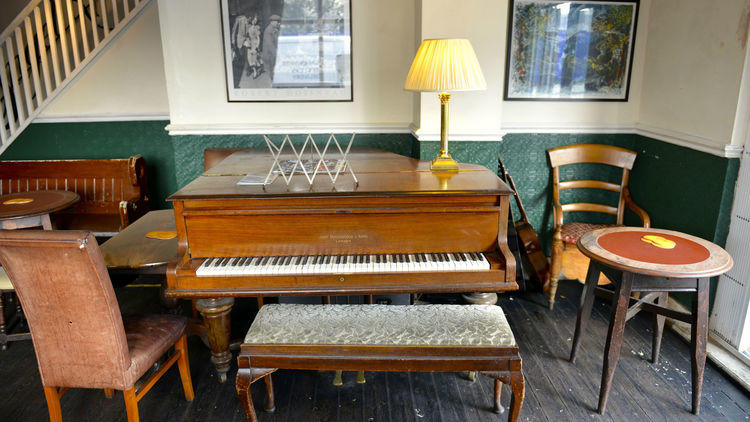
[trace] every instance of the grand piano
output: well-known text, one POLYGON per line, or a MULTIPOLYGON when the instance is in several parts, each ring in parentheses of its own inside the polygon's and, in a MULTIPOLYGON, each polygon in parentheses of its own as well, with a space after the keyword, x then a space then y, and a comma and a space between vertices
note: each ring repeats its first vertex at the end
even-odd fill
POLYGON ((358 185, 349 174, 341 174, 334 185, 326 175, 316 177, 312 187, 303 176, 294 176, 288 187, 281 178, 266 186, 236 185, 247 174, 266 175, 273 158, 267 150, 245 150, 234 153, 171 196, 179 240, 179 260, 168 268, 166 296, 196 299, 196 307, 203 317, 212 356, 221 381, 225 381, 231 358, 229 347, 229 315, 235 297, 374 294, 432 292, 498 292, 517 289, 514 258, 507 246, 507 226, 510 189, 491 171, 479 165, 461 164, 459 173, 437 174, 429 170, 429 162, 371 149, 353 148, 348 158, 358 178, 358 185))

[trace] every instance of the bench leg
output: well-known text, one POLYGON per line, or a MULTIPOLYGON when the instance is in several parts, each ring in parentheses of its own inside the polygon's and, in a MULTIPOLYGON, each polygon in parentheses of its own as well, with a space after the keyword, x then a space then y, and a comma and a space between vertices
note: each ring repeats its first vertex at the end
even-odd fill
POLYGON ((257 422, 257 415, 256 415, 250 391, 250 387, 252 383, 252 377, 250 369, 241 369, 238 370, 236 377, 236 390, 244 410, 248 422, 257 422))
POLYGON ((266 405, 264 409, 267 412, 271 413, 275 411, 275 402, 273 388, 272 378, 270 373, 264 377, 265 385, 266 383, 267 397, 267 401, 266 405))
POLYGON ((513 372, 510 377, 510 384, 512 393, 510 406, 510 410, 508 418, 509 422, 514 422, 518 421, 522 407, 525 395, 525 391, 524 378, 522 372, 513 372))
POLYGON ((236 378, 236 389, 247 419, 249 422, 253 422, 257 421, 257 416, 254 407, 250 390, 252 383, 261 378, 264 378, 267 392, 267 401, 264 410, 268 412, 275 412, 275 404, 272 379, 270 374, 277 369, 239 367, 236 378))
POLYGON ((502 383, 502 379, 496 378, 494 381, 494 405, 493 412, 497 414, 501 414, 504 410, 501 404, 502 383))

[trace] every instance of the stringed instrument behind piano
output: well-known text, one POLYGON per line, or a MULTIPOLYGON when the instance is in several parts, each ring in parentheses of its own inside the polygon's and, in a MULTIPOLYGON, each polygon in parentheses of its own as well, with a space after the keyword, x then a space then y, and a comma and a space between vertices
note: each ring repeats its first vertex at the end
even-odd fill
POLYGON ((213 360, 222 379, 229 365, 228 338, 228 316, 234 296, 324 295, 431 292, 497 292, 518 289, 515 279, 515 261, 507 246, 507 227, 509 196, 513 193, 492 171, 480 166, 462 164, 460 172, 441 175, 429 171, 429 162, 371 149, 353 149, 349 159, 359 178, 359 185, 343 177, 333 185, 328 179, 317 179, 311 187, 303 177, 296 176, 289 186, 279 182, 266 186, 238 186, 237 181, 247 174, 266 174, 272 158, 267 151, 248 150, 235 153, 171 196, 179 239, 179 260, 168 272, 166 296, 196 298, 198 309, 208 322, 213 360))

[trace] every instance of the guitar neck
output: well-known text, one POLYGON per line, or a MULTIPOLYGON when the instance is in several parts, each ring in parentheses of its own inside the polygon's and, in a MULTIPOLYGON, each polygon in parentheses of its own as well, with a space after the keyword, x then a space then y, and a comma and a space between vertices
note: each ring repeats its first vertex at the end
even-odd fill
POLYGON ((514 192, 514 196, 520 212, 521 216, 521 221, 526 222, 524 223, 529 223, 529 220, 514 182, 511 176, 506 172, 505 176, 509 186, 514 192))

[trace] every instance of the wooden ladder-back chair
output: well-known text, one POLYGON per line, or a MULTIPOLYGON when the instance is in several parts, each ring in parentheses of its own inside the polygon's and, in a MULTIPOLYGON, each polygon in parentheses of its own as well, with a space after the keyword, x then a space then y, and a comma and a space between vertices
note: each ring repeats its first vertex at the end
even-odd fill
POLYGON ((549 299, 549 308, 553 309, 560 274, 562 267, 562 256, 566 245, 575 245, 578 239, 586 232, 609 225, 574 222, 564 223, 564 212, 595 212, 615 215, 615 225, 623 225, 626 206, 641 219, 643 227, 650 227, 650 219, 647 213, 632 201, 628 187, 629 175, 637 155, 634 151, 618 147, 594 144, 579 144, 554 148, 547 151, 552 169, 553 181, 554 222, 551 261, 549 299), (598 180, 560 180, 560 166, 582 163, 603 164, 621 168, 622 172, 620 184, 598 180), (560 191, 568 189, 601 189, 618 193, 619 197, 616 206, 592 203, 572 203, 562 204, 560 200, 560 191))
POLYGON ((60 398, 68 388, 87 388, 104 389, 106 397, 111 397, 115 390, 123 390, 128 422, 139 421, 137 402, 174 363, 178 364, 186 399, 191 401, 194 397, 188 361, 185 330, 187 321, 185 317, 170 315, 152 315, 133 317, 123 319, 99 248, 93 235, 86 231, 0 231, 0 262, 12 281, 24 309, 31 333, 51 421, 62 421, 60 398), (135 391, 135 384, 173 345, 175 351, 164 364, 145 381, 140 391, 135 391))

